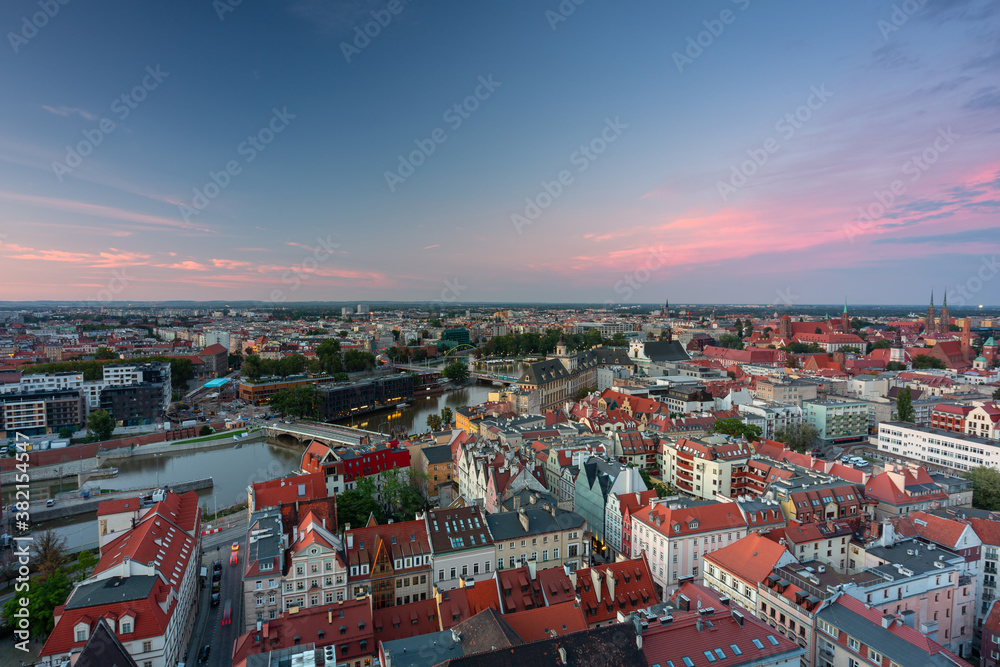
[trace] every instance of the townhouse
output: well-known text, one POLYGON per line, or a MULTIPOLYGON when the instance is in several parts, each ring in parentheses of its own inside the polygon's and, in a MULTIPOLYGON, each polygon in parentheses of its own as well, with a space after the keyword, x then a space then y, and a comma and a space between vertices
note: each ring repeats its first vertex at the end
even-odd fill
POLYGON ((721 435, 714 435, 698 439, 664 440, 661 450, 663 478, 683 493, 702 499, 713 499, 717 496, 734 497, 742 492, 742 486, 733 480, 738 480, 754 452, 746 441, 721 435))
POLYGON ((662 591, 672 591, 678 584, 681 577, 690 577, 701 580, 704 572, 700 556, 733 543, 748 534, 746 521, 735 503, 696 501, 674 497, 652 500, 649 505, 636 511, 632 518, 632 557, 644 555, 648 562, 654 581, 662 591))
POLYGON ((587 556, 586 521, 578 514, 551 505, 522 507, 513 512, 486 515, 485 520, 494 541, 497 571, 523 566, 529 560, 537 562, 541 568, 564 566, 574 571, 590 562, 587 556))
POLYGON ((796 558, 785 546, 766 537, 759 533, 750 533, 733 543, 708 553, 704 557, 705 564, 704 585, 728 597, 734 602, 747 610, 756 611, 758 606, 757 589, 774 568, 796 562, 796 558))
POLYGON ((256 626, 256 623, 275 619, 284 609, 282 601, 283 579, 285 567, 285 543, 281 516, 277 510, 271 509, 251 514, 242 566, 243 598, 243 631, 256 626))
POLYGON ((474 505, 458 508, 450 508, 431 510, 422 516, 418 515, 418 520, 423 520, 430 545, 431 555, 435 571, 432 584, 440 590, 458 589, 462 581, 478 581, 490 577, 496 552, 492 535, 481 509, 474 505))
MULTIPOLYGON (((346 598, 348 594, 348 569, 343 557, 344 546, 340 538, 327 527, 325 520, 317 517, 314 513, 308 512, 299 524, 294 527, 288 546, 288 569, 283 579, 284 594, 283 598, 285 610, 291 608, 306 609, 329 604, 346 598)), ((266 603, 270 604, 269 594, 266 603)))
MULTIPOLYGON (((345 550, 347 573, 347 598, 371 593, 373 608, 379 609, 427 599, 432 593, 433 584, 431 547, 426 524, 422 517, 415 520, 378 525, 372 518, 365 527, 345 530, 343 544, 345 550)), ((334 566, 335 585, 338 572, 334 566)))

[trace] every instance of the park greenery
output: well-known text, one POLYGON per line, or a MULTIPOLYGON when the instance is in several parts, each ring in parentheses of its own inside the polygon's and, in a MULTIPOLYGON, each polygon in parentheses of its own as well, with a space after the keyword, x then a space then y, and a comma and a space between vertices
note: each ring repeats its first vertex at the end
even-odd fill
POLYGON ((275 359, 264 359, 257 355, 249 355, 243 360, 241 374, 253 382, 263 377, 284 377, 306 373, 330 375, 339 381, 347 381, 346 373, 372 370, 376 365, 376 357, 369 352, 356 349, 341 350, 339 339, 327 338, 316 349, 316 356, 311 358, 300 355, 290 355, 275 359))
POLYGON ((269 404, 272 410, 284 416, 318 420, 320 400, 320 391, 313 385, 302 385, 295 387, 283 389, 277 392, 271 397, 269 404))
POLYGON ((104 410, 97 410, 89 414, 86 421, 86 426, 88 438, 92 441, 104 441, 110 439, 113 433, 115 427, 115 423, 110 414, 104 410))
POLYGON ((749 442, 754 442, 760 440, 762 435, 762 430, 758 425, 747 424, 736 418, 724 418, 716 421, 712 428, 712 432, 737 437, 741 437, 745 439, 749 442))
POLYGON ((972 482, 973 490, 973 507, 991 511, 1000 510, 1000 471, 992 467, 980 466, 970 469, 964 473, 965 478, 972 482))
POLYGON ((817 429, 809 423, 800 423, 798 424, 791 424, 782 427, 776 430, 774 438, 777 441, 787 445, 792 450, 798 452, 803 453, 812 448, 815 440, 819 434, 817 429))
MULTIPOLYGON (((98 560, 90 550, 83 550, 74 560, 66 551, 65 540, 49 529, 35 534, 33 542, 35 554, 29 565, 32 572, 30 584, 25 590, 18 591, 16 596, 5 603, 0 611, 0 617, 10 626, 16 626, 15 614, 21 607, 20 598, 27 599, 28 618, 30 630, 35 638, 45 638, 54 628, 53 612, 56 607, 65 603, 74 586, 91 574, 98 560)), ((13 568, 8 565, 0 566, 0 576, 10 583, 18 574, 16 561, 11 561, 13 568)))
POLYGON ((348 524, 355 529, 366 525, 371 516, 380 524, 384 524, 391 520, 397 522, 413 520, 416 513, 426 511, 432 507, 420 487, 426 483, 426 475, 411 468, 408 472, 403 472, 398 469, 389 470, 374 476, 362 477, 353 489, 343 492, 337 496, 337 525, 344 529, 348 524))
POLYGON ((456 360, 448 364, 441 372, 441 377, 458 382, 463 382, 468 380, 470 374, 469 371, 468 366, 465 362, 456 360))

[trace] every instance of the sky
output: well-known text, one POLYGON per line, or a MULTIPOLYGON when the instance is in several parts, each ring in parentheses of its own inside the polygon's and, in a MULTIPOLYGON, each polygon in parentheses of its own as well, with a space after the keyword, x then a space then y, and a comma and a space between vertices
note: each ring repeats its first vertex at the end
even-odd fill
POLYGON ((5 0, 0 15, 0 300, 75 300, 124 303, 150 300, 363 301, 673 303, 926 303, 931 289, 954 305, 1000 303, 1000 265, 1000 3, 990 0, 839 0, 835 3, 747 0, 601 2, 597 0, 463 2, 290 0, 258 3, 229 0, 140 3, 121 0, 5 0))

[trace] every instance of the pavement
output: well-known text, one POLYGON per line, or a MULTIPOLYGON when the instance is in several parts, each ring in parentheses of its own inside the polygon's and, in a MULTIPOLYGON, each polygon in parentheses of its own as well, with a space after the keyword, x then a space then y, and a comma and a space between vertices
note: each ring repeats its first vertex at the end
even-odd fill
POLYGON ((201 565, 207 568, 209 573, 204 588, 200 589, 197 613, 187 654, 186 665, 196 665, 199 652, 203 646, 210 645, 212 649, 206 667, 230 667, 232 663, 232 651, 235 640, 242 633, 243 603, 242 568, 246 545, 246 515, 240 515, 241 519, 222 531, 203 537, 201 565), (222 560, 222 570, 220 604, 211 608, 211 576, 213 564, 216 560, 222 560), (239 557, 236 565, 229 565, 232 542, 240 542, 239 557), (223 627, 222 618, 227 601, 231 604, 231 623, 223 627))

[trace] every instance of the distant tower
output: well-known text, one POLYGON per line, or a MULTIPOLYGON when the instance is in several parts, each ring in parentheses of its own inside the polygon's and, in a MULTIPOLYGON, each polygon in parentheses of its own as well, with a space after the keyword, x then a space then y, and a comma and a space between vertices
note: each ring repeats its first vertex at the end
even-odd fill
POLYGON ((664 317, 669 319, 669 300, 665 300, 665 304, 664 306, 663 313, 664 317))
POLYGON ((790 316, 786 314, 781 316, 778 323, 778 337, 789 341, 792 337, 792 329, 790 316))
POLYGON ((851 333, 851 328, 847 310, 847 304, 845 296, 844 307, 843 312, 841 318, 841 328, 843 333, 847 334, 851 333))
POLYGON ((964 360, 971 362, 972 358, 971 354, 972 350, 971 345, 971 317, 967 315, 964 319, 961 342, 961 349, 964 360))
POLYGON ((930 301, 930 304, 928 308, 925 323, 925 336, 932 334, 936 331, 934 302, 933 297, 933 291, 932 289, 930 301))
POLYGON ((939 329, 939 332, 947 336, 950 332, 950 318, 947 303, 947 294, 945 290, 944 300, 941 312, 941 317, 939 329))

